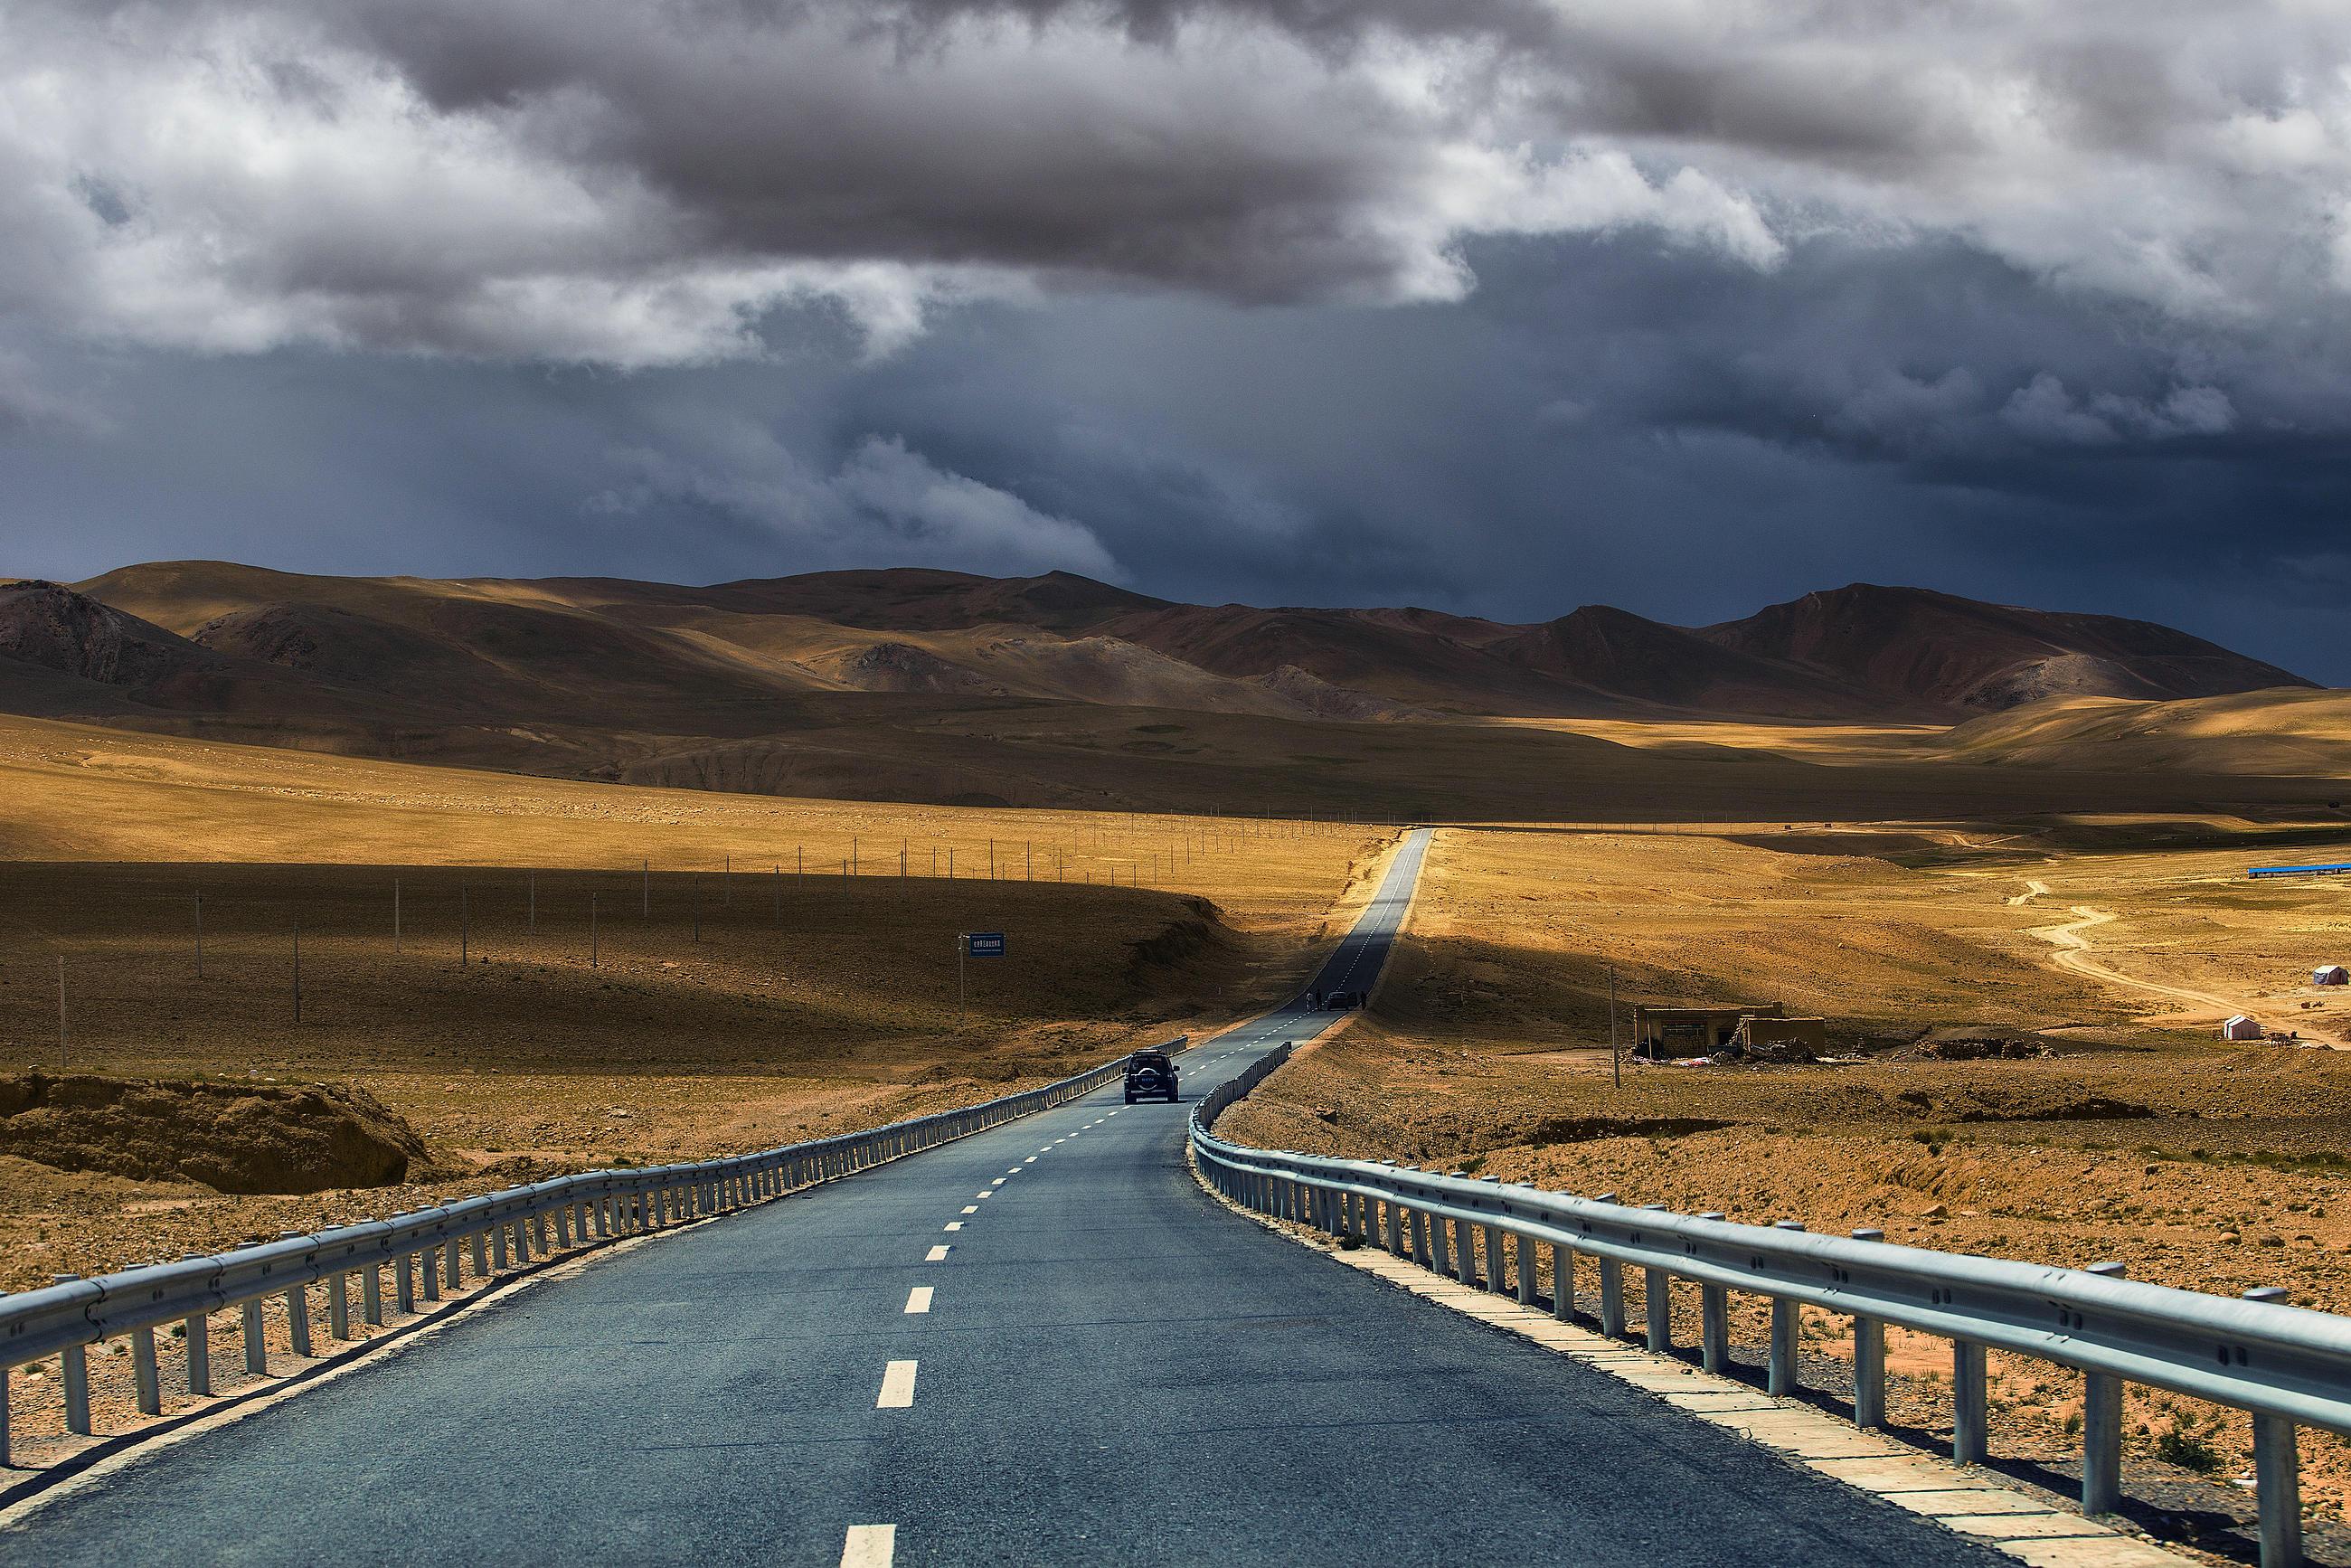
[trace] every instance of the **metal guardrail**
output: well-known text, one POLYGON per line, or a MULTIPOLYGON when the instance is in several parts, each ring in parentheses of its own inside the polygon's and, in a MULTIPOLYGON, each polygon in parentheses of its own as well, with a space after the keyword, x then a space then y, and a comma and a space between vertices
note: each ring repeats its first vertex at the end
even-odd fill
POLYGON ((1727 1292, 1764 1296, 1771 1302, 1766 1389, 1778 1396, 1797 1388, 1797 1312, 1803 1305, 1852 1316, 1855 1333, 1854 1420, 1866 1428, 1885 1426, 1885 1326, 1890 1323, 1953 1341, 1954 1459, 1976 1463, 1987 1458, 1985 1351, 2014 1352, 2079 1371, 2086 1376, 2081 1498, 2085 1513, 2119 1508, 2123 1385, 2142 1384, 2251 1413, 2262 1568, 2290 1568, 2301 1560, 2299 1426, 2351 1436, 2351 1319, 2287 1305, 2273 1289, 2236 1300, 2126 1280, 2118 1263, 2073 1270, 1886 1243, 1877 1230, 1816 1236, 1792 1220, 1767 1227, 1572 1196, 1399 1166, 1251 1148, 1214 1135, 1215 1118, 1289 1057, 1284 1044, 1204 1100, 1191 1119, 1190 1140, 1200 1171, 1218 1192, 1257 1211, 1368 1243, 1459 1279, 1540 1305, 1538 1248, 1549 1248, 1554 1315, 1576 1315, 1578 1260, 1595 1264, 1600 1332, 1625 1337, 1624 1270, 1642 1270, 1648 1349, 1672 1352, 1671 1285, 1695 1283, 1700 1294, 1699 1359, 1713 1373, 1729 1364, 1727 1292))
MULTIPOLYGON (((262 1303, 270 1296, 284 1296, 292 1352, 312 1356, 310 1287, 326 1284, 329 1338, 351 1339, 350 1278, 359 1276, 364 1322, 383 1323, 382 1272, 391 1268, 395 1308, 404 1314, 463 1288, 468 1267, 476 1282, 549 1253, 616 1237, 655 1231, 770 1199, 1060 1105, 1120 1078, 1125 1056, 1040 1088, 861 1132, 710 1161, 569 1176, 379 1220, 86 1279, 62 1275, 49 1287, 0 1296, 0 1466, 9 1462, 9 1369, 57 1354, 68 1434, 92 1436, 88 1347, 111 1337, 130 1336, 137 1407, 146 1416, 162 1413, 155 1330, 183 1324, 189 1393, 212 1394, 209 1313, 239 1307, 244 1366, 249 1374, 269 1373, 262 1303)), ((1182 1051, 1188 1037, 1178 1037, 1161 1049, 1182 1051)))

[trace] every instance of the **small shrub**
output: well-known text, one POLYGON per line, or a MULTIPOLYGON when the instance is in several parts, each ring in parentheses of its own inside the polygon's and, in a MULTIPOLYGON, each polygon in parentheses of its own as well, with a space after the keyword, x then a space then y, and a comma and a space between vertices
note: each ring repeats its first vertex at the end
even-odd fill
POLYGON ((2153 1446, 2154 1456, 2159 1460, 2200 1473, 2210 1473, 2221 1468, 2222 1458, 2210 1446, 2199 1437, 2174 1429, 2158 1435, 2153 1446))

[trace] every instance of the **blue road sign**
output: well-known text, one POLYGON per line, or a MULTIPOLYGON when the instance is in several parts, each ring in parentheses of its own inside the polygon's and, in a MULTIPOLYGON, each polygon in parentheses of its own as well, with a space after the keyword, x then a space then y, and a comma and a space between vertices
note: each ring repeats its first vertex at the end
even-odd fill
POLYGON ((977 932, 966 934, 967 951, 971 957, 1002 957, 1006 951, 1006 938, 1002 932, 977 932))

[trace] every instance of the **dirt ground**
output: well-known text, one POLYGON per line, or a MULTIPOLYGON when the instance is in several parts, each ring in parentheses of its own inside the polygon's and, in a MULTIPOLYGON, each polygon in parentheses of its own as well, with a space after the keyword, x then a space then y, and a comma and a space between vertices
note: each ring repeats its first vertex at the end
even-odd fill
MULTIPOLYGON (((2308 969, 2351 946, 2351 889, 2329 880, 2247 883, 2243 868, 2272 857, 2257 831, 2221 823, 2077 823, 2026 833, 1812 830, 1723 837, 1442 831, 1405 940, 1367 1017, 1272 1077, 1221 1129, 1270 1145, 1361 1154, 1760 1222, 1793 1218, 1823 1231, 1871 1225, 1914 1244, 2070 1265, 2120 1260, 2135 1278, 2223 1294, 2278 1284, 2309 1307, 2351 1312, 2351 1051, 2220 1041, 2210 1020, 2242 1005, 2331 1045, 2351 1019, 2337 994, 2307 988, 2308 969), (1685 1067, 1628 1061, 1618 1086, 1608 1050, 1610 968, 1620 1002, 1775 1001, 1825 1018, 1840 1064, 1685 1067), (1907 1044, 1929 1027, 1984 1025, 2051 1052, 2021 1060, 1917 1061, 1907 1044), (2105 974, 2062 967, 2044 927, 2078 902, 2113 915, 2086 931, 2105 974)), ((2166 1460, 2226 1479, 2250 1474, 2250 1432, 2241 1417, 2139 1390, 2126 1422, 2137 1464, 2166 1460)), ((2072 1452, 2080 1418, 2078 1380, 2020 1361, 1995 1366, 1996 1448, 2058 1460, 2072 1452)), ((1948 1347, 1927 1340, 1896 1347, 1897 1418, 1948 1431, 1948 1347)), ((2331 1437, 2304 1436, 2309 1501, 2339 1519, 2351 1494, 2351 1450, 2331 1437)), ((1807 1347, 1832 1361, 1847 1331, 1825 1315, 1807 1323, 1807 1347)))

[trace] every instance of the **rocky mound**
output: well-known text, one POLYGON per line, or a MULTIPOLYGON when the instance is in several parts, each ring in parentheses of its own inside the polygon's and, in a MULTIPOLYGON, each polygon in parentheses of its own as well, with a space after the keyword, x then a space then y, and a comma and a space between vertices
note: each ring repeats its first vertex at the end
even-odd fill
POLYGON ((131 1080, 37 1072, 0 1079, 0 1152, 61 1169, 100 1172, 138 1180, 192 1180, 231 1194, 285 1194, 401 1183, 425 1155, 421 1139, 402 1119, 360 1088, 131 1080))
POLYGON ((1933 1030, 1916 1041, 1894 1053, 1894 1060, 1958 1061, 1990 1060, 2031 1060, 2057 1054, 2045 1043, 2033 1037, 1994 1026, 1972 1025, 1933 1030))
POLYGON ((158 626, 57 583, 31 580, 0 584, 0 652, 57 673, 112 686, 137 689, 150 687, 188 671, 206 669, 215 662, 205 650, 158 626))

